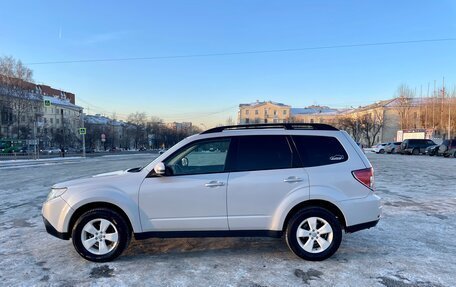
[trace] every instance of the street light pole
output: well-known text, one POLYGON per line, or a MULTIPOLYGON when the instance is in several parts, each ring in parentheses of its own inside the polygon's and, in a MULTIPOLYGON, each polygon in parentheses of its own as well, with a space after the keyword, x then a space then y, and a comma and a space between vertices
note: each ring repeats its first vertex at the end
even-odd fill
MULTIPOLYGON (((82 134, 83 153, 83 158, 87 157, 86 156, 85 138, 85 133, 82 134)), ((84 114, 82 110, 80 110, 80 119, 82 123, 82 128, 84 128, 84 114)))

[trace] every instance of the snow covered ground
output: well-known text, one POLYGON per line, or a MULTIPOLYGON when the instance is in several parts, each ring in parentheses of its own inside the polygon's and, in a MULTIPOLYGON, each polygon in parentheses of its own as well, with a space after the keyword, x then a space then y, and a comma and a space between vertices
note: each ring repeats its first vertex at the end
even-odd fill
POLYGON ((367 153, 376 170, 377 193, 383 198, 384 214, 378 226, 372 229, 345 235, 339 251, 331 258, 322 262, 309 262, 301 260, 290 252, 282 239, 258 238, 225 238, 151 239, 132 242, 128 250, 114 262, 98 264, 85 261, 74 251, 71 241, 58 240, 45 232, 40 213, 41 205, 53 183, 89 175, 144 165, 152 160, 155 155, 120 155, 83 159, 79 158, 54 161, 6 163, 0 162, 0 285, 45 286, 125 286, 303 286, 456 286, 456 159, 422 156, 381 155, 367 153))

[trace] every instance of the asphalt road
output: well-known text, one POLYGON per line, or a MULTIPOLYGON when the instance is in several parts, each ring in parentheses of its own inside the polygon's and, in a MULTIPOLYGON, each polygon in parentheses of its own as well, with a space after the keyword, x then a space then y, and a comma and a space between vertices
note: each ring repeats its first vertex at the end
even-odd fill
POLYGON ((423 156, 379 155, 369 153, 368 156, 375 167, 377 192, 383 199, 384 215, 377 227, 344 236, 340 249, 334 256, 324 262, 309 262, 301 260, 290 252, 282 239, 258 238, 225 238, 151 239, 132 242, 128 250, 114 262, 98 264, 84 260, 74 251, 71 241, 60 240, 47 234, 41 219, 41 205, 53 183, 94 174, 144 165, 152 160, 156 155, 146 154, 113 155, 86 159, 72 158, 31 163, 23 162, 0 162, 0 285, 11 286, 218 286, 396 286, 404 287, 419 286, 456 286, 456 166, 456 159, 423 156))

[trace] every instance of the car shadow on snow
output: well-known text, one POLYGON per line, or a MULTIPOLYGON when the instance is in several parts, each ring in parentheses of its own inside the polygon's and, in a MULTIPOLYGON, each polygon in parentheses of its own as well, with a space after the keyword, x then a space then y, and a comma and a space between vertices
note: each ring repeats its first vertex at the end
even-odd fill
MULTIPOLYGON (((283 238, 253 237, 206 237, 204 238, 152 238, 144 240, 132 240, 128 248, 118 260, 136 260, 143 257, 162 257, 168 259, 171 257, 178 259, 206 256, 216 257, 235 256, 253 256, 281 258, 285 260, 302 260, 292 253, 283 238)), ((349 234, 344 234, 345 240, 343 240, 339 249, 333 256, 325 261, 330 261, 347 262, 351 260, 359 260, 365 256, 369 256, 369 254, 384 255, 389 253, 381 242, 382 233, 374 232, 379 238, 373 240, 368 235, 363 233, 349 234), (354 248, 350 244, 354 244, 358 247, 354 248)))
POLYGON ((131 244, 122 256, 121 259, 146 256, 166 256, 170 255, 179 257, 183 256, 188 257, 198 257, 202 254, 217 256, 223 256, 237 254, 245 255, 263 253, 275 254, 280 253, 285 253, 287 257, 292 255, 283 239, 269 238, 264 238, 244 237, 242 238, 222 237, 220 238, 165 238, 154 238, 143 240, 132 240, 131 244))

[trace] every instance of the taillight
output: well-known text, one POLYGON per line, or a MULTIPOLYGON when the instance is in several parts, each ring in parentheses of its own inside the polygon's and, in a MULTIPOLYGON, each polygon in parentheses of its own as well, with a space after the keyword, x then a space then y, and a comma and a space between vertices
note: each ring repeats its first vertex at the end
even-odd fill
POLYGON ((367 187, 373 190, 374 188, 374 172, 373 168, 368 168, 364 169, 356 170, 352 171, 354 178, 367 187))

